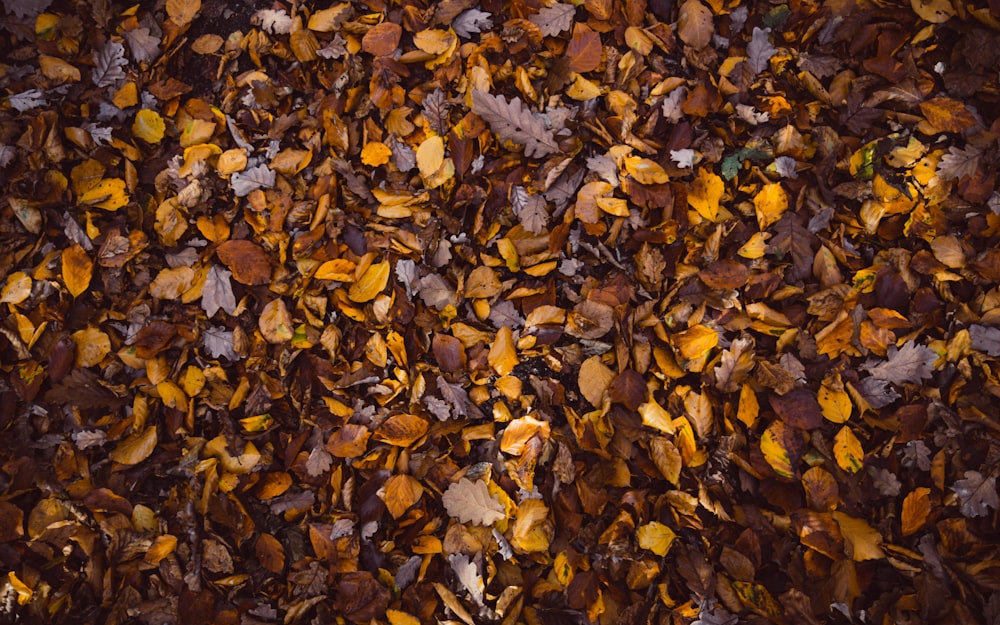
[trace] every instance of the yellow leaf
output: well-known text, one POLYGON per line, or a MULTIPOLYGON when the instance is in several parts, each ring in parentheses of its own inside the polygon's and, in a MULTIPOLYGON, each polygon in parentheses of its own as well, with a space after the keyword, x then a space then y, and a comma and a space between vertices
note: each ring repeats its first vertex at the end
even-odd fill
POLYGON ((661 523, 654 521, 638 528, 636 534, 639 546, 644 549, 648 549, 658 556, 665 556, 668 552, 676 536, 672 529, 661 523))
POLYGON ((847 472, 851 473, 855 473, 862 468, 864 459, 864 451, 860 442, 848 426, 844 425, 841 429, 835 436, 834 441, 834 455, 838 465, 847 472))
POLYGON ((627 200, 620 198, 599 196, 595 198, 596 206, 605 212, 611 215, 621 217, 628 217, 630 213, 627 200))
POLYGON ((17 601, 19 605, 25 605, 30 602, 33 596, 33 590, 25 584, 19 579, 14 571, 10 571, 8 574, 8 580, 11 586, 17 592, 17 601))
POLYGON ((0 303, 20 304, 30 296, 33 283, 32 278, 26 273, 22 271, 18 271, 9 275, 5 285, 0 292, 0 303))
POLYGON ((80 367, 89 367, 99 364, 110 351, 111 347, 110 337, 104 332, 92 326, 73 333, 71 337, 77 346, 76 365, 80 367))
POLYGON ((309 165, 312 159, 312 150, 306 150, 287 148, 274 155, 269 164, 270 168, 286 176, 294 176, 301 172, 305 167, 309 165))
POLYGON ((818 392, 818 399, 823 416, 828 420, 835 423, 844 423, 850 418, 853 408, 849 394, 844 389, 838 373, 830 384, 825 379, 818 392))
POLYGON ((177 299, 194 285, 197 276, 194 269, 186 266, 162 269, 151 284, 149 291, 151 296, 157 299, 167 299, 172 300, 177 299))
POLYGON ((342 21, 351 15, 348 11, 352 8, 349 3, 341 3, 325 9, 317 11, 310 16, 307 26, 310 30, 318 32, 329 32, 337 28, 342 21))
POLYGON ((362 150, 361 155, 362 163, 371 167, 377 167, 388 163, 392 155, 391 149, 383 143, 377 141, 373 141, 366 144, 362 150))
POLYGON ((78 243, 62 251, 61 266, 63 281, 67 289, 73 297, 77 297, 87 290, 92 278, 93 263, 83 248, 78 243))
POLYGON ((616 374, 602 362, 600 357, 595 355, 584 361, 580 366, 578 374, 578 385, 584 398, 595 408, 601 408, 606 394, 616 374))
POLYGON ((689 205, 700 215, 707 220, 714 222, 719 221, 719 203, 724 193, 724 183, 721 177, 706 168, 701 167, 697 176, 690 186, 687 197, 689 205))
POLYGON ((247 442, 241 454, 234 456, 229 453, 227 439, 223 434, 207 442, 204 448, 204 456, 218 458, 220 464, 225 471, 239 475, 251 472, 261 459, 260 453, 252 442, 247 442))
POLYGON ((423 487, 418 480, 409 475, 404 474, 392 475, 387 479, 380 494, 393 518, 397 519, 404 515, 406 511, 420 499, 424 491, 423 487))
POLYGON ((181 148, 186 148, 194 145, 203 144, 209 141, 215 133, 217 126, 215 122, 201 119, 194 118, 187 123, 181 132, 179 140, 181 148))
POLYGON ((550 541, 554 533, 554 527, 550 518, 548 507, 539 499, 527 499, 518 506, 517 515, 511 528, 512 536, 510 543, 515 550, 522 553, 543 552, 548 550, 550 541))
POLYGON ((421 621, 416 617, 400 610, 390 609, 386 609, 386 616, 390 625, 421 625, 421 621))
POLYGON ((771 237, 770 233, 760 232, 756 232, 750 238, 736 253, 744 258, 753 259, 757 259, 763 257, 766 252, 767 247, 766 240, 771 237))
POLYGON ((149 143, 154 144, 158 144, 163 138, 165 131, 165 123, 161 116, 155 111, 148 109, 138 111, 132 127, 132 132, 133 136, 149 143))
POLYGON ((954 7, 949 0, 911 0, 911 5, 915 13, 921 18, 931 23, 937 24, 945 22, 956 14, 954 7))
POLYGON ((364 303, 373 300, 387 285, 391 269, 389 260, 383 262, 371 265, 364 273, 359 280, 352 285, 347 295, 351 301, 358 303, 364 303))
POLYGON ((243 171, 246 167, 248 159, 245 149, 241 148, 235 148, 222 152, 219 156, 216 167, 218 173, 223 176, 226 176, 236 172, 243 171))
POLYGON ((206 382, 206 376, 199 366, 189 365, 185 370, 181 380, 182 387, 187 395, 193 397, 199 394, 204 387, 206 382))
POLYGON ((165 534, 157 537, 147 551, 144 557, 145 562, 152 565, 156 565, 167 556, 174 552, 178 543, 177 537, 170 534, 165 534))
POLYGON ((657 402, 653 398, 648 402, 639 405, 638 411, 642 419, 642 424, 668 434, 673 434, 675 430, 673 423, 673 417, 657 402))
POLYGON ((660 164, 650 159, 635 156, 631 156, 624 159, 624 166, 627 172, 638 182, 645 185, 658 184, 663 184, 669 182, 669 176, 660 164))
POLYGON ((752 428, 756 422, 759 414, 759 402, 753 389, 749 384, 744 384, 740 391, 737 413, 737 419, 744 423, 748 428, 752 428))
POLYGON ((434 55, 440 55, 448 51, 456 42, 457 37, 454 32, 437 29, 428 29, 416 33, 413 38, 413 42, 416 47, 422 51, 434 55))
POLYGON ((759 229, 763 230, 779 220, 788 207, 788 198, 787 194, 779 183, 771 183, 763 186, 754 199, 754 205, 759 229))
POLYGON ((765 430, 761 437, 760 446, 763 456, 777 475, 787 478, 794 478, 794 471, 788 450, 784 446, 783 440, 785 427, 781 421, 776 421, 765 430))
POLYGON ((346 259, 334 259, 325 262, 319 267, 314 275, 314 279, 327 280, 331 280, 343 282, 353 282, 355 277, 355 271, 356 267, 355 263, 346 259))
POLYGON ((423 178, 429 178, 435 174, 444 164, 445 149, 443 138, 438 135, 433 135, 424 140, 416 150, 416 159, 418 168, 420 173, 423 178))
POLYGON ((201 0, 167 0, 165 7, 169 18, 178 26, 183 27, 189 24, 201 9, 201 0))
POLYGON ((700 324, 670 337, 674 346, 685 360, 693 360, 707 355, 708 351, 717 346, 719 338, 718 332, 700 324))
POLYGON ((168 380, 164 380, 156 385, 157 391, 164 405, 170 408, 183 411, 187 409, 188 398, 184 391, 176 384, 168 380))
POLYGON ((49 79, 60 83, 69 82, 77 82, 81 80, 81 74, 78 68, 60 58, 41 54, 38 58, 40 68, 44 76, 49 79))
POLYGON ((240 419, 241 426, 245 431, 254 433, 267 431, 273 424, 274 420, 269 413, 253 416, 240 419))
POLYGON ((516 456, 521 456, 528 448, 528 441, 536 436, 543 442, 548 439, 551 427, 548 422, 539 420, 529 415, 511 421, 504 430, 500 443, 500 450, 505 453, 516 456))
POLYGON ((126 182, 121 179, 116 178, 102 180, 79 195, 78 200, 79 204, 98 207, 109 211, 113 211, 126 205, 129 200, 126 189, 126 182))
POLYGON ((134 465, 140 463, 151 455, 158 442, 156 427, 151 425, 141 432, 121 441, 114 450, 109 453, 109 458, 114 462, 125 465, 134 465))
POLYGON ((498 375, 503 376, 509 374, 515 366, 519 363, 511 329, 507 326, 503 326, 497 333, 492 345, 488 354, 488 363, 498 375))
POLYGON ((573 81, 566 89, 566 95, 571 98, 578 101, 587 101, 598 97, 604 92, 599 85, 574 72, 572 73, 573 81))
POLYGON ((882 541, 882 535, 862 519, 855 518, 839 511, 835 511, 831 514, 839 526, 845 542, 845 553, 855 561, 860 561, 885 558, 885 554, 879 545, 882 541))
POLYGON ((262 334, 267 341, 275 344, 290 341, 294 334, 292 318, 283 299, 278 298, 265 305, 259 317, 258 325, 262 334))

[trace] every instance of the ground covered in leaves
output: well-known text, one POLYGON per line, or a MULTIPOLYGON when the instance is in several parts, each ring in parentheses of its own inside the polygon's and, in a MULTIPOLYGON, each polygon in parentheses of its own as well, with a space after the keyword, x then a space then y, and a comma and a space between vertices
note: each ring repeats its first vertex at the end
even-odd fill
POLYGON ((939 1, 546 0, 293 2, 3 0, 0 60, 0 621, 35 623, 547 623, 957 623, 1000 624, 1000 564, 997 477, 1000 472, 1000 158, 1000 4, 939 1))

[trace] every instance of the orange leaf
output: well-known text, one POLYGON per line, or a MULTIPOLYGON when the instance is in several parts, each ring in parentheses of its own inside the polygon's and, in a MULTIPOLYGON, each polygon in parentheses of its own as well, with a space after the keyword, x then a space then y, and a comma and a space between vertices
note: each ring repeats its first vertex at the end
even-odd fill
POLYGON ((368 440, 371 435, 370 431, 363 425, 347 423, 337 430, 331 435, 326 444, 326 449, 334 456, 342 458, 356 458, 365 453, 368 440))
POLYGON ((151 455, 157 444, 158 439, 155 426, 149 426, 142 432, 134 435, 120 442, 116 448, 107 455, 113 461, 125 465, 134 465, 140 463, 151 455))
POLYGON ((375 440, 399 447, 407 447, 422 437, 428 431, 428 422, 419 416, 412 414, 400 414, 391 417, 378 426, 373 435, 375 440))
POLYGON ((404 515, 406 511, 420 499, 424 491, 419 481, 408 475, 402 474, 390 476, 386 481, 380 494, 393 518, 398 518, 404 515))
POLYGON ((977 121, 970 111, 961 102, 945 97, 936 97, 918 104, 928 123, 938 131, 960 133, 975 125, 977 121))
POLYGON ((279 540, 269 533, 264 532, 260 534, 255 544, 255 551, 257 559, 266 570, 277 574, 283 572, 285 561, 285 554, 283 546, 279 540))
POLYGON ((62 251, 62 276, 67 289, 73 297, 77 297, 86 291, 90 284, 92 277, 93 263, 83 248, 78 243, 62 251))
POLYGON ((382 22, 369 29, 362 39, 362 50, 375 56, 383 56, 391 54, 397 47, 401 38, 402 30, 400 25, 390 22, 382 22))
POLYGON ((600 35, 585 24, 577 22, 574 27, 572 38, 566 50, 566 55, 569 59, 569 69, 574 72, 583 73, 595 70, 600 63, 602 56, 602 49, 600 35))
POLYGON ((902 506, 901 516, 902 536, 908 536, 919 530, 925 523, 931 511, 931 502, 929 498, 931 490, 925 487, 917 487, 905 497, 902 506))
POLYGON ((519 362, 517 355, 512 332, 508 326, 503 326, 497 333, 493 343, 488 354, 488 363, 498 375, 503 376, 509 374, 519 362))
POLYGON ((215 251, 219 259, 232 273, 233 279, 243 284, 252 286, 269 284, 271 276, 271 261, 267 253, 258 245, 248 240, 241 239, 224 241, 215 251))

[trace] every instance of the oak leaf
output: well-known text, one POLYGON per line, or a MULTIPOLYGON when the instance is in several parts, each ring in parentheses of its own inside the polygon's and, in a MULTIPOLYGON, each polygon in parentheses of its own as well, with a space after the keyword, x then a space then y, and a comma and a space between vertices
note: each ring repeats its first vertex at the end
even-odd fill
POLYGON ((964 472, 964 478, 955 482, 951 488, 958 496, 961 502, 960 510, 963 516, 970 518, 987 515, 990 508, 995 510, 1000 509, 1000 500, 997 489, 996 476, 985 477, 978 471, 970 470, 964 472))
POLYGON ((536 14, 529 17, 529 21, 535 24, 544 36, 556 36, 562 32, 570 29, 573 25, 576 10, 576 6, 572 4, 562 3, 557 2, 549 6, 541 8, 536 14))
POLYGON ((552 129, 548 128, 543 118, 532 113, 519 98, 515 97, 509 102, 501 95, 495 96, 481 90, 472 90, 472 111, 488 123, 493 131, 497 133, 501 140, 513 142, 524 146, 526 157, 542 157, 558 151, 559 147, 552 129))
POLYGON ((934 364, 938 357, 936 353, 926 346, 918 344, 912 340, 906 343, 900 348, 893 346, 889 347, 887 360, 876 363, 867 363, 861 366, 877 379, 900 385, 907 383, 918 384, 923 380, 930 377, 934 371, 934 364))
POLYGON ((472 523, 476 525, 489 526, 502 519, 506 518, 506 512, 504 507, 494 496, 490 494, 486 483, 480 480, 473 480, 463 477, 458 481, 451 484, 442 496, 442 502, 448 514, 463 523, 472 523))

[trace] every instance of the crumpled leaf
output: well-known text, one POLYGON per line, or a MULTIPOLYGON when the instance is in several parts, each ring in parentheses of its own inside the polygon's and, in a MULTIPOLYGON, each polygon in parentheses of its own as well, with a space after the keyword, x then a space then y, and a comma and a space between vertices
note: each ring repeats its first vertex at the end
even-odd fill
POLYGON ((490 128, 504 141, 511 141, 524 146, 526 157, 539 157, 546 156, 557 151, 559 147, 553 130, 547 127, 544 120, 531 112, 519 98, 515 97, 509 102, 501 95, 494 95, 478 90, 472 90, 472 110, 489 124, 490 128))
POLYGON ((506 518, 505 508, 495 497, 490 494, 486 483, 480 480, 473 480, 463 477, 458 481, 451 484, 442 496, 442 502, 448 514, 463 523, 472 523, 476 525, 489 526, 502 519, 506 518))
POLYGON ((202 307, 205 311, 208 318, 212 318, 220 309, 230 315, 234 313, 237 304, 230 279, 232 272, 217 265, 213 265, 208 271, 202 293, 202 307))
POLYGON ((995 510, 1000 509, 1000 497, 998 497, 997 485, 995 476, 984 477, 979 471, 970 470, 964 472, 964 478, 955 482, 951 488, 959 497, 961 503, 960 510, 963 516, 970 518, 988 515, 990 507, 995 510))
POLYGON ((887 355, 887 360, 876 363, 866 363, 860 367, 867 370, 874 378, 901 385, 906 383, 917 384, 931 376, 934 371, 934 364, 937 359, 937 354, 926 346, 918 344, 912 340, 905 343, 900 349, 890 345, 887 355))

